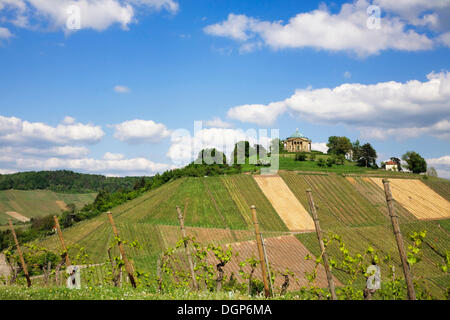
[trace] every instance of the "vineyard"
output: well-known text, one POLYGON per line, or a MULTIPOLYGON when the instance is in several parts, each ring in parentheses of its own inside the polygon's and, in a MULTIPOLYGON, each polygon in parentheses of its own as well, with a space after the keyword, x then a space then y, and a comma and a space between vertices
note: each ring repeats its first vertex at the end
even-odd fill
MULTIPOLYGON (((332 273, 340 299, 361 299, 366 280, 361 268, 374 259, 379 262, 383 283, 387 283, 377 298, 392 298, 389 285, 399 285, 400 295, 405 293, 401 263, 387 209, 385 195, 376 178, 364 176, 344 176, 333 173, 304 173, 281 171, 277 177, 259 177, 245 174, 213 177, 177 179, 112 209, 112 215, 140 286, 147 288, 151 297, 160 292, 163 296, 172 290, 176 291, 193 283, 189 271, 189 262, 183 248, 186 244, 190 248, 198 284, 202 289, 214 291, 218 288, 239 292, 248 298, 261 293, 261 275, 250 207, 256 205, 258 221, 262 231, 274 293, 279 297, 292 292, 301 292, 303 298, 327 298, 327 280, 321 260, 322 255, 312 219, 309 214, 309 205, 306 190, 311 189, 332 266, 332 273), (187 238, 183 238, 176 207, 180 207, 186 228, 187 238), (291 215, 295 220, 289 220, 286 215, 291 215), (299 228, 295 221, 303 223, 299 228)), ((450 231, 447 184, 433 181, 391 179, 395 207, 415 279, 423 288, 421 297, 445 298, 450 284, 450 278, 445 267, 449 263, 450 231), (420 220, 415 208, 408 207, 398 190, 399 184, 409 196, 415 190, 423 196, 425 207, 441 210, 441 216, 428 220, 420 220)), ((115 276, 120 273, 124 289, 130 286, 110 223, 105 213, 61 231, 73 264, 82 264, 83 286, 115 286, 119 282, 115 276)), ((62 245, 55 234, 36 241, 33 245, 60 255, 62 245)), ((25 247, 25 255, 31 260, 33 248, 25 247)), ((42 280, 37 269, 33 282, 39 284, 42 280)), ((57 271, 53 269, 51 276, 57 281, 57 271)), ((25 280, 19 275, 17 282, 25 280)))
POLYGON ((22 216, 29 219, 33 217, 37 217, 52 214, 60 214, 67 204, 73 203, 77 208, 81 208, 86 204, 91 202, 95 199, 96 193, 75 194, 71 193, 58 193, 46 190, 35 190, 31 191, 27 190, 5 190, 0 192, 0 225, 6 224, 9 218, 13 216, 14 220, 25 222, 25 219, 18 219, 14 218, 15 212, 17 217, 22 216), (5 212, 10 212, 13 214, 8 214, 5 212))

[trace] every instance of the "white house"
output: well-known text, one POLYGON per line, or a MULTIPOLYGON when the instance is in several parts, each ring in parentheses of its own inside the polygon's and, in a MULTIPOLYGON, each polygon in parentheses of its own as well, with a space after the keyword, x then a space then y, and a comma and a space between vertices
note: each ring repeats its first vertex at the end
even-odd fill
POLYGON ((392 161, 389 161, 385 163, 385 170, 388 171, 398 171, 398 167, 396 162, 392 161))

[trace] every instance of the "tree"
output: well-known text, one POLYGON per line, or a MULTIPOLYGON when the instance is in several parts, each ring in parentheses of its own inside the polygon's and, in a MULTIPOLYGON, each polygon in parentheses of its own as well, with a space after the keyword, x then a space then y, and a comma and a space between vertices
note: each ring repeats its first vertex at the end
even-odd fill
POLYGON ((351 150, 352 150, 352 145, 349 139, 346 137, 330 136, 327 145, 329 154, 334 154, 338 155, 341 154, 345 155, 346 154, 351 150))
POLYGON ((418 174, 427 171, 427 164, 424 158, 420 156, 421 155, 413 151, 407 151, 402 157, 402 161, 403 159, 406 163, 406 168, 414 173, 418 174))
POLYGON ((265 158, 267 155, 267 150, 264 148, 265 147, 259 144, 255 144, 254 147, 255 150, 258 157, 259 158, 265 158))
POLYGON ((295 154, 295 161, 305 161, 306 159, 306 153, 304 152, 299 152, 295 154))
POLYGON ((214 148, 208 148, 200 151, 198 155, 197 160, 194 162, 196 163, 204 165, 213 165, 211 164, 225 165, 227 164, 226 159, 226 157, 224 153, 214 148))
POLYGON ((317 162, 317 165, 320 167, 324 167, 326 164, 326 162, 323 158, 319 158, 317 162))
POLYGON ((360 142, 361 141, 357 140, 356 141, 352 143, 352 159, 353 161, 357 161, 359 159, 361 148, 360 142))
POLYGON ((252 155, 253 155, 257 152, 249 145, 251 144, 247 141, 240 141, 235 144, 235 146, 232 155, 233 159, 233 163, 244 164, 246 159, 247 159, 252 155))
POLYGON ((427 175, 431 177, 438 177, 438 175, 436 169, 433 167, 429 167, 427 171, 427 175))
POLYGON ((284 151, 284 143, 278 138, 274 138, 276 139, 272 139, 270 144, 269 149, 271 153, 275 152, 275 151, 278 144, 278 153, 280 153, 284 151))
POLYGON ((365 143, 361 148, 359 153, 359 157, 357 161, 358 166, 365 167, 375 167, 376 164, 377 154, 375 150, 371 145, 370 143, 365 143))
POLYGON ((315 161, 316 157, 316 153, 311 153, 310 156, 309 160, 310 158, 310 161, 315 161))

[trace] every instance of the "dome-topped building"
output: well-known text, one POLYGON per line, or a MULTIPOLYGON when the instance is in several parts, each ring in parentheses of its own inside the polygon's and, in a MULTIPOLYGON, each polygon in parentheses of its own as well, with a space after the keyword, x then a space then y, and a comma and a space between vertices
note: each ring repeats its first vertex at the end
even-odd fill
POLYGON ((289 152, 310 152, 311 150, 311 145, 312 141, 305 136, 296 129, 296 132, 294 133, 284 141, 284 149, 289 152))

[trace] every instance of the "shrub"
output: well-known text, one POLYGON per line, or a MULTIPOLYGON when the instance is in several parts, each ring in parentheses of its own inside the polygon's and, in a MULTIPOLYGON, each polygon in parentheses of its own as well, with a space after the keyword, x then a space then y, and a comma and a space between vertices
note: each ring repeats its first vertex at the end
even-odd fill
POLYGON ((300 153, 296 153, 295 156, 295 161, 305 161, 306 159, 306 153, 304 152, 298 152, 300 153))

